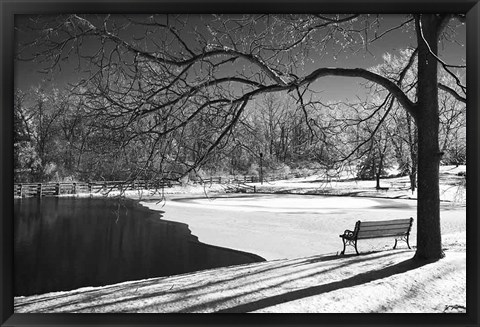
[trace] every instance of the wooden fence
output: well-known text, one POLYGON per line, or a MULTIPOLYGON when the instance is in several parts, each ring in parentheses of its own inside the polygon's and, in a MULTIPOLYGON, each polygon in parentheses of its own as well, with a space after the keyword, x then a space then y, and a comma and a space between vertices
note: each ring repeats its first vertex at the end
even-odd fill
MULTIPOLYGON (((214 176, 206 178, 193 180, 191 181, 198 183, 221 184, 244 183, 257 183, 261 181, 260 176, 256 175, 238 175, 240 176, 233 175, 228 176, 214 176)), ((265 182, 301 177, 301 176, 281 174, 265 174, 263 177, 263 182, 265 182)))
POLYGON ((244 183, 255 183, 260 181, 260 180, 259 176, 250 175, 245 175, 243 176, 217 176, 213 177, 205 178, 202 180, 196 180, 195 182, 199 183, 220 184, 244 183))
MULTIPOLYGON (((80 182, 41 183, 22 183, 14 184, 14 195, 18 197, 45 196, 51 196, 71 194, 81 194, 102 193, 112 191, 121 191, 147 189, 159 189, 172 187, 181 183, 169 180, 149 181, 137 180, 139 181, 114 181, 80 182)), ((256 183, 260 182, 260 177, 256 175, 242 175, 240 176, 214 176, 207 178, 195 180, 194 182, 202 184, 237 184, 256 183)), ((288 176, 282 175, 268 175, 263 178, 264 182, 288 178, 288 176)))
POLYGON ((28 197, 35 196, 39 197, 44 196, 49 196, 88 193, 100 193, 112 191, 121 191, 147 189, 157 189, 174 186, 180 184, 175 182, 166 180, 164 181, 133 181, 129 182, 115 181, 87 182, 72 182, 50 183, 28 183, 14 184, 14 196, 22 197, 28 197))

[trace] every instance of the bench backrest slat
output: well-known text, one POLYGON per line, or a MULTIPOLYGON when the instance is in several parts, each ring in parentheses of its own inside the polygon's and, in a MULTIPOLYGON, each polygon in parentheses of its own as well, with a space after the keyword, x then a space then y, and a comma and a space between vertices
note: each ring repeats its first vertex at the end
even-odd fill
POLYGON ((389 225, 404 224, 408 225, 410 224, 410 220, 409 218, 407 219, 400 219, 381 221, 362 221, 361 224, 362 227, 372 226, 383 225, 389 225))
POLYGON ((368 226, 366 227, 362 225, 360 227, 360 231, 364 231, 365 232, 370 231, 381 230, 385 230, 385 231, 398 229, 405 230, 409 228, 411 226, 408 224, 397 224, 393 225, 388 225, 368 226))

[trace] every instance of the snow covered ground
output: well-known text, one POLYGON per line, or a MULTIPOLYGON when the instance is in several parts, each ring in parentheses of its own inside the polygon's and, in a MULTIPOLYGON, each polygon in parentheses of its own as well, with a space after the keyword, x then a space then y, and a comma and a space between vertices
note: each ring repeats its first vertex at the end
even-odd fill
POLYGON ((433 263, 421 264, 412 261, 413 250, 382 251, 358 256, 352 255, 342 257, 319 255, 293 259, 276 260, 253 264, 228 267, 175 276, 128 282, 102 287, 80 289, 68 292, 60 292, 15 299, 15 312, 68 312, 91 313, 120 312, 157 313, 225 312, 336 313, 381 313, 385 312, 422 313, 465 312, 466 294, 466 262, 464 249, 450 246, 444 259, 433 263))
MULTIPOLYGON (((425 313, 466 312, 466 216, 465 193, 459 173, 464 167, 442 167, 442 209, 441 213, 442 241, 446 257, 438 261, 422 264, 409 260, 414 256, 416 242, 415 225, 412 231, 411 251, 403 243, 395 250, 391 250, 392 240, 384 239, 359 243, 361 256, 349 254, 340 257, 341 244, 338 235, 359 219, 364 220, 416 217, 416 202, 409 189, 390 187, 388 191, 376 192, 374 182, 340 181, 330 187, 323 186, 313 178, 255 184, 258 190, 268 192, 291 193, 296 195, 277 196, 269 194, 217 197, 220 186, 211 186, 207 191, 208 199, 204 195, 206 188, 190 188, 187 196, 174 189, 165 201, 144 201, 152 198, 142 193, 143 204, 152 209, 162 211, 163 219, 185 222, 201 242, 255 253, 267 259, 266 262, 208 270, 181 275, 128 282, 112 285, 14 298, 15 312, 336 312, 420 312, 425 313), (319 193, 349 195, 349 197, 327 197, 315 195, 319 193)), ((400 184, 398 180, 382 181, 383 186, 400 184)))

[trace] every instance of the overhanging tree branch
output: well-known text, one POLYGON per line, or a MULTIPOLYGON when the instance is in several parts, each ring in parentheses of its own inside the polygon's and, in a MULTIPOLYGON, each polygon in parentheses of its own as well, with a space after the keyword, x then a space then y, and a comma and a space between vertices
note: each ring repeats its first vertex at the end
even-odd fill
POLYGON ((438 83, 439 90, 440 89, 446 92, 447 92, 453 96, 454 96, 454 98, 461 102, 466 103, 466 97, 464 97, 458 94, 455 90, 448 86, 441 83, 438 83))
POLYGON ((322 77, 329 76, 334 76, 357 77, 366 79, 382 86, 389 91, 410 114, 414 117, 416 117, 416 104, 410 100, 406 94, 395 83, 380 75, 361 68, 320 68, 296 82, 298 85, 302 85, 306 83, 310 83, 322 77))

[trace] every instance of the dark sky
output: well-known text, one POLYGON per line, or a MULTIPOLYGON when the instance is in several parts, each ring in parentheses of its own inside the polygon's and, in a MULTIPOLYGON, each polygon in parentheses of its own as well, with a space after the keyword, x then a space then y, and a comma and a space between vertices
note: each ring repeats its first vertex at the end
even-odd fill
MULTIPOLYGON (((400 29, 391 32, 386 36, 377 40, 368 46, 368 52, 362 51, 355 54, 345 53, 334 59, 330 53, 324 56, 321 61, 317 61, 313 64, 306 64, 303 70, 307 73, 318 67, 340 67, 349 68, 358 67, 367 68, 375 66, 383 62, 382 56, 387 52, 391 54, 398 54, 403 49, 416 46, 416 38, 412 30, 406 31, 400 29)), ((327 77, 317 83, 319 90, 327 99, 336 100, 353 99, 358 92, 363 90, 358 84, 364 80, 338 77, 327 77)), ((439 55, 445 61, 452 64, 465 64, 466 51, 465 46, 466 29, 465 25, 455 24, 456 35, 455 42, 447 41, 439 43, 439 55)), ((23 90, 39 85, 43 79, 47 79, 48 75, 38 73, 39 66, 37 63, 20 61, 15 64, 15 86, 23 90)), ((62 65, 62 70, 55 75, 51 81, 46 84, 50 86, 52 81, 58 87, 62 87, 67 82, 74 82, 82 75, 72 69, 76 58, 70 58, 72 62, 62 65)), ((382 25, 383 30, 389 29, 405 19, 404 15, 382 15, 383 20, 382 25)))

